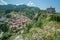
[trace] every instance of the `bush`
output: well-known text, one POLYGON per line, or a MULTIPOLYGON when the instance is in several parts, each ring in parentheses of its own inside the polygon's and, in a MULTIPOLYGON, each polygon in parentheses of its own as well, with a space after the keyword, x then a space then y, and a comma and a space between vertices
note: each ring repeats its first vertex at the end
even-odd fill
POLYGON ((29 31, 32 27, 32 24, 27 24, 25 28, 24 29, 24 33, 29 33, 29 31))
POLYGON ((7 40, 13 35, 9 32, 5 32, 2 37, 1 39, 3 40, 7 40))
POLYGON ((9 30, 9 26, 8 23, 3 23, 5 24, 0 24, 0 28, 3 32, 7 32, 9 30))
POLYGON ((55 21, 60 22, 60 14, 55 14, 51 15, 50 21, 51 20, 55 21))

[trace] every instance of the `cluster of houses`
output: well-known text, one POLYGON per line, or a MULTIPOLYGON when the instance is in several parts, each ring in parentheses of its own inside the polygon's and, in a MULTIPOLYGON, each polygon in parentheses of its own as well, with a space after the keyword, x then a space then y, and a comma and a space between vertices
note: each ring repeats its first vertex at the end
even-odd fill
POLYGON ((10 29, 16 30, 16 29, 20 30, 24 28, 26 25, 27 24, 31 22, 31 20, 25 16, 21 15, 20 16, 17 14, 15 19, 9 22, 13 22, 10 24, 10 29))
POLYGON ((31 23, 31 20, 27 17, 22 15, 16 14, 11 17, 13 18, 6 18, 5 16, 0 18, 0 24, 6 22, 10 25, 10 29, 15 30, 17 29, 20 30, 26 26, 26 24, 31 23))

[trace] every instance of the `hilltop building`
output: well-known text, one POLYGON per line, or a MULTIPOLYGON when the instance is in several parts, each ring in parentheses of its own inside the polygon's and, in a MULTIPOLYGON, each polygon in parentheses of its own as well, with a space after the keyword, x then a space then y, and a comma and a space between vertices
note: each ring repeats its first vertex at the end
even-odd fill
POLYGON ((56 8, 49 7, 51 8, 47 8, 46 12, 47 10, 47 13, 51 14, 56 12, 55 9, 56 8))

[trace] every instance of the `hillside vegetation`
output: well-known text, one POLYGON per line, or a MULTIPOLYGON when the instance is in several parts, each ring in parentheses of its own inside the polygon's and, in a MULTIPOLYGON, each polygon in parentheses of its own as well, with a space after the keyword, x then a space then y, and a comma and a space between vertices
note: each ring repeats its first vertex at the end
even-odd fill
POLYGON ((1 9, 0 10, 2 10, 3 12, 0 11, 0 32, 1 32, 0 34, 2 33, 3 35, 0 37, 0 40, 60 40, 60 14, 57 13, 48 14, 46 11, 40 10, 39 8, 36 7, 29 7, 25 5, 16 6, 14 5, 12 6, 12 5, 8 5, 4 7, 4 6, 2 6, 0 5, 0 7, 1 9), (13 10, 13 11, 10 11, 10 10, 13 10), (16 7, 16 9, 14 7, 16 7), (4 8, 4 11, 3 11, 4 8), (2 7, 2 8, 1 7, 2 7), (3 33, 2 32, 3 32, 3 33))

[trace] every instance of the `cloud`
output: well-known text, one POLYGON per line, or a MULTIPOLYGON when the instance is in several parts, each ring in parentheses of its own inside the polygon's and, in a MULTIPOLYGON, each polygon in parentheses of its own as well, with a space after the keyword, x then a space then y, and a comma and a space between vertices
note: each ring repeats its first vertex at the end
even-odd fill
POLYGON ((27 6, 36 6, 33 2, 29 1, 27 4, 27 6))
POLYGON ((19 3, 21 4, 16 4, 17 6, 25 4, 23 3, 19 3))
POLYGON ((16 6, 19 6, 21 4, 16 4, 16 6))
POLYGON ((4 0, 0 0, 0 5, 7 5, 7 1, 6 3, 4 0))

